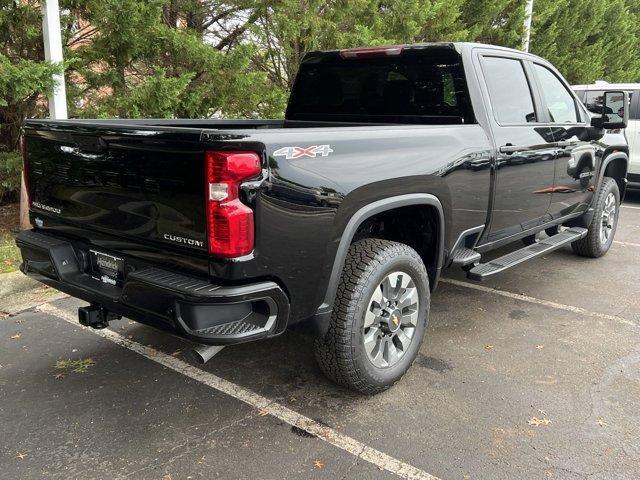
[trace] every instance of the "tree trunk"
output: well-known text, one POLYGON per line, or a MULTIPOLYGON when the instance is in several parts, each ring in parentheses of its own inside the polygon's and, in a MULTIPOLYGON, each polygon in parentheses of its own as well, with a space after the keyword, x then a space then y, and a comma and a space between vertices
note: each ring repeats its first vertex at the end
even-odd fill
POLYGON ((28 229, 32 227, 30 223, 29 216, 29 211, 28 198, 25 181, 24 174, 24 170, 21 177, 20 203, 19 227, 21 230, 28 229))

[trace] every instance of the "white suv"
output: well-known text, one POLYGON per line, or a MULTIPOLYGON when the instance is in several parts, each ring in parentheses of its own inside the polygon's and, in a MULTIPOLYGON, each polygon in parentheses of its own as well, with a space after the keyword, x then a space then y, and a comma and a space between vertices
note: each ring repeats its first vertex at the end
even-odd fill
POLYGON ((629 144, 630 154, 630 162, 627 176, 629 189, 640 190, 640 83, 618 84, 610 83, 603 81, 597 81, 593 84, 587 85, 574 85, 572 88, 588 110, 594 113, 601 113, 602 99, 603 92, 606 90, 623 90, 629 92, 630 100, 629 122, 625 133, 629 144))

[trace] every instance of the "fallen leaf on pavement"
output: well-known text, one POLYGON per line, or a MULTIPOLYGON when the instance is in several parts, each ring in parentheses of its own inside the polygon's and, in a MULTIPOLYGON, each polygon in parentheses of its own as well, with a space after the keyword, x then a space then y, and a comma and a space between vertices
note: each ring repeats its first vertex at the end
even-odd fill
POLYGON ((544 347, 544 345, 536 345, 536 349, 543 349, 544 347))
POLYGON ((532 426, 545 426, 550 425, 551 421, 545 417, 541 418, 534 417, 529 420, 528 421, 527 423, 532 426))
POLYGON ((259 408, 261 409, 258 409, 258 415, 261 416, 265 416, 269 415, 269 411, 263 408, 259 408))
POLYGON ((65 375, 62 373, 58 373, 54 375, 54 377, 56 380, 60 380, 65 378, 65 375))
POLYGON ((602 417, 600 417, 597 422, 601 427, 608 426, 608 423, 605 422, 602 417))
POLYGON ((16 340, 20 338, 21 336, 21 334, 16 334, 12 336, 9 338, 16 340))
POLYGON ((315 460, 314 463, 314 467, 318 469, 322 469, 324 467, 324 463, 319 460, 315 460))
POLYGON ((22 460, 23 459, 28 455, 25 453, 19 453, 15 456, 18 458, 22 460))
POLYGON ((494 345, 486 345, 484 346, 485 350, 492 350, 494 347, 494 345))

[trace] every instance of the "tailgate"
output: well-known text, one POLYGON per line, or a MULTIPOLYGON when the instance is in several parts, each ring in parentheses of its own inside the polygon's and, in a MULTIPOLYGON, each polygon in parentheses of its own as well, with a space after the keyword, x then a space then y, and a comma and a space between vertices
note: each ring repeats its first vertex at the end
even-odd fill
POLYGON ((27 179, 32 211, 53 217, 58 221, 142 240, 176 245, 206 251, 206 224, 204 198, 204 160, 202 147, 199 142, 199 130, 186 128, 180 133, 161 128, 120 125, 101 125, 97 124, 66 125, 62 127, 54 123, 45 126, 27 123, 25 129, 28 164, 27 179))

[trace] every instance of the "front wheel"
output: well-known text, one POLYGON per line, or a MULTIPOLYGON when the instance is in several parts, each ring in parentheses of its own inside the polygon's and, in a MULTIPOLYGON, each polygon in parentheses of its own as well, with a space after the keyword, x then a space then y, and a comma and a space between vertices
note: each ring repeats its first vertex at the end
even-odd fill
POLYGON ((607 253, 612 244, 618 223, 620 196, 617 183, 613 178, 605 177, 598 192, 598 196, 595 203, 594 216, 588 228, 588 233, 584 238, 572 243, 573 250, 576 254, 587 257, 596 258, 600 257, 607 253))
POLYGON ((375 394, 387 389, 401 378, 414 361, 421 345, 427 323, 430 304, 429 281, 425 266, 416 251, 404 244, 378 239, 365 239, 355 243, 350 247, 336 297, 328 330, 325 336, 316 340, 315 347, 316 357, 321 368, 328 377, 339 384, 365 394, 375 394))

